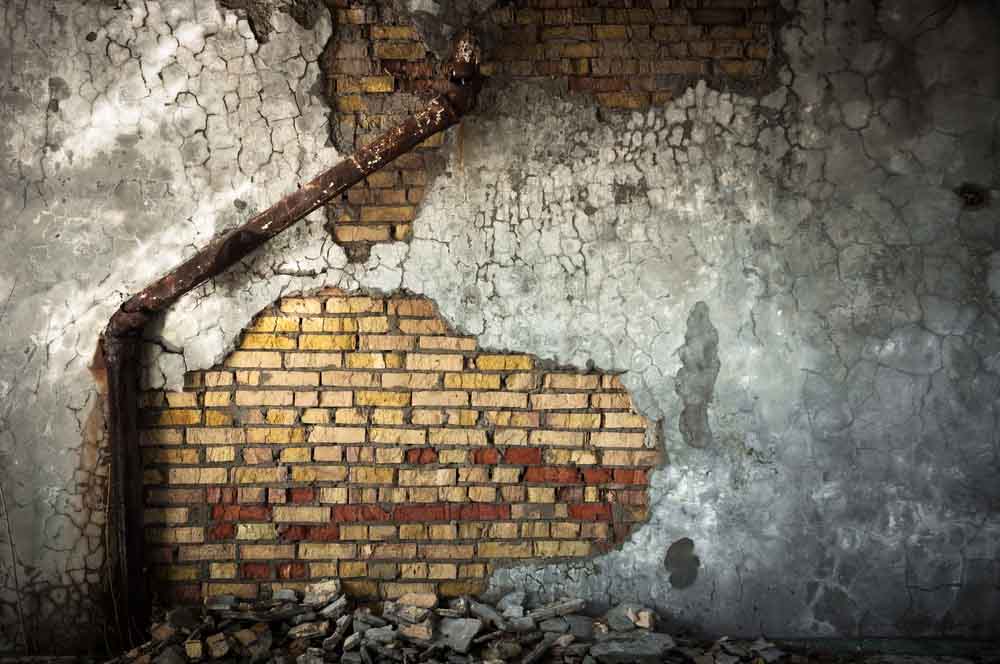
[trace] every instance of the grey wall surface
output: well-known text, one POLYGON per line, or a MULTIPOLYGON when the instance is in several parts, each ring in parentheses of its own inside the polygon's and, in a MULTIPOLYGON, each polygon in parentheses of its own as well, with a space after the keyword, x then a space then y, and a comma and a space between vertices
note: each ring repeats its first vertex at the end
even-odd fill
MULTIPOLYGON (((643 414, 660 419, 669 462, 652 477, 652 517, 617 551, 581 564, 509 568, 493 576, 494 589, 520 585, 539 597, 577 593, 599 604, 629 599, 653 605, 673 621, 713 633, 791 636, 995 636, 1000 614, 1000 141, 1000 10, 989 0, 784 1, 793 16, 782 30, 780 84, 759 99, 696 86, 664 108, 640 114, 601 114, 587 101, 532 87, 492 84, 479 114, 466 120, 415 224, 413 243, 378 246, 364 265, 350 264, 315 221, 281 237, 244 265, 186 298, 167 315, 149 353, 149 385, 178 385, 182 373, 220 360, 251 315, 281 294, 327 285, 424 293, 438 302, 445 317, 489 347, 531 352, 561 362, 621 370, 643 414), (994 202, 966 208, 954 188, 978 183, 994 202)), ((245 218, 339 156, 325 144, 327 109, 317 94, 318 56, 331 30, 326 16, 309 30, 275 13, 268 43, 260 45, 245 23, 210 0, 106 3, 11 0, 0 14, 0 202, 5 240, 0 249, 0 477, 10 508, 24 605, 35 638, 60 633, 62 649, 98 642, 103 588, 105 465, 100 408, 90 364, 99 331, 122 299, 223 229, 245 218)), ((0 651, 14 649, 18 636, 13 574, 4 541, 0 558, 0 651)))

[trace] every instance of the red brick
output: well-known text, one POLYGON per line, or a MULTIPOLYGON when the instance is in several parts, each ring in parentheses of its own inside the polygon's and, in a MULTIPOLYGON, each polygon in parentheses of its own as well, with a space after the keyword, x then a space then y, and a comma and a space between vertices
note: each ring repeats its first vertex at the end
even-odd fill
POLYGON ((231 487, 212 487, 207 489, 206 496, 206 501, 209 503, 234 503, 236 495, 235 489, 231 487))
POLYGON ((307 574, 307 568, 305 563, 297 562, 287 562, 281 563, 277 566, 278 578, 286 580, 306 578, 307 574))
POLYGON ((436 463, 438 458, 437 451, 433 448, 418 448, 407 450, 406 458, 408 464, 425 464, 436 463))
POLYGON ((212 520, 217 521, 269 521, 271 517, 271 512, 270 507, 266 506, 252 505, 214 505, 212 511, 212 520))
POLYGON ((202 595, 200 585, 185 584, 183 585, 172 585, 168 587, 166 591, 169 597, 174 603, 181 604, 200 604, 202 600, 202 595))
POLYGON ((339 538, 339 527, 335 524, 309 527, 306 536, 306 540, 319 542, 330 541, 337 541, 339 538))
POLYGON ((289 501, 296 504, 307 503, 312 503, 315 499, 315 492, 313 488, 298 487, 289 489, 289 501))
POLYGON ((643 470, 615 469, 614 472, 614 482, 625 484, 647 484, 647 472, 643 470))
POLYGON ((391 519, 391 513, 387 512, 377 505, 344 505, 344 506, 334 506, 334 521, 339 522, 372 521, 386 521, 391 519))
POLYGON ((475 464, 495 464, 499 462, 500 456, 499 450, 495 448, 483 448, 474 450, 472 454, 472 462, 475 464))
POLYGON ((534 466, 528 468, 524 476, 523 481, 537 483, 546 483, 569 484, 576 483, 580 481, 579 471, 575 468, 569 467, 550 467, 534 466))
POLYGON ((393 514, 395 521, 403 522, 406 521, 441 521, 450 519, 449 505, 440 504, 427 504, 425 505, 400 505, 395 507, 393 514))
POLYGON ((542 450, 539 448, 525 447, 513 447, 505 450, 503 459, 505 463, 522 465, 533 464, 538 464, 542 462, 542 450))
POLYGON ((306 526, 296 525, 278 525, 278 539, 282 542, 295 542, 300 541, 306 538, 308 532, 306 526))
POLYGON ((561 487, 557 489, 557 502, 576 503, 584 501, 584 488, 577 486, 575 487, 561 487))
POLYGON ((568 513, 571 518, 576 519, 590 521, 611 521, 611 505, 602 503, 581 503, 568 505, 568 513))
POLYGON ((207 539, 210 541, 215 541, 229 539, 233 538, 235 534, 235 524, 231 523, 222 523, 209 527, 207 530, 207 539))
POLYGON ((260 579, 266 579, 271 578, 271 574, 270 565, 267 563, 243 563, 241 566, 241 575, 243 578, 260 579))
POLYGON ((589 484, 598 484, 610 482, 612 477, 612 474, 610 470, 601 468, 585 468, 582 471, 585 482, 589 484))
POLYGON ((510 518, 510 506, 503 504, 470 504, 468 505, 458 505, 452 506, 452 513, 458 515, 453 517, 462 520, 501 520, 510 518))

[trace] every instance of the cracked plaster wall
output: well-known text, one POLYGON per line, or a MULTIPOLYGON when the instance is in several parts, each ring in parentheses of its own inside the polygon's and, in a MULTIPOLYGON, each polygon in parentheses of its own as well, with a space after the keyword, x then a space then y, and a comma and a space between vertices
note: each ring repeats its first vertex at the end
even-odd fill
MULTIPOLYGON (((723 94, 700 85, 663 109, 614 116, 528 85, 489 91, 478 115, 468 119, 417 220, 412 243, 377 246, 367 264, 349 264, 316 222, 288 233, 241 267, 187 297, 167 315, 149 354, 149 384, 176 384, 183 372, 218 361, 252 314, 282 294, 324 285, 389 290, 402 287, 436 299, 444 316, 487 346, 529 352, 567 363, 628 370, 625 381, 645 415, 662 419, 669 464, 652 476, 651 519, 620 550, 580 565, 509 568, 492 579, 497 589, 518 583, 535 594, 578 593, 606 603, 629 598, 654 605, 672 620, 713 632, 783 635, 989 635, 1000 616, 999 403, 1000 382, 1000 208, 963 209, 952 190, 967 180, 997 192, 1000 89, 997 9, 988 1, 787 1, 794 15, 781 34, 786 59, 777 89, 759 98, 723 94), (699 302, 718 335, 718 374, 706 412, 712 441, 702 450, 686 445, 678 425, 683 405, 677 385, 689 319, 699 302), (664 559, 669 545, 690 537, 699 566, 694 581, 673 587, 664 559)), ((245 25, 210 2, 138 2, 125 6, 7 2, 0 27, 0 66, 5 66, 1 205, 10 241, 0 249, 0 480, 14 498, 12 517, 34 622, 41 630, 68 629, 97 597, 103 553, 99 490, 103 487, 94 381, 87 368, 100 329, 120 300, 222 229, 257 210, 337 156, 324 145, 326 112, 315 92, 316 59, 331 27, 323 16, 310 31, 275 13, 268 43, 259 46, 245 25)), ((15 637, 9 561, 4 558, 2 610, 6 648, 15 637)))

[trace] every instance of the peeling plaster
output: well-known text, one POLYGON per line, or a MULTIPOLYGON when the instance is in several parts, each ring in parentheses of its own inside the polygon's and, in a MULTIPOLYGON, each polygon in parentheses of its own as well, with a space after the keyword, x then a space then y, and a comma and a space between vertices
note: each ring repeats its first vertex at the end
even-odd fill
MULTIPOLYGON (((177 385, 183 372, 221 360, 252 314, 284 293, 324 286, 422 292, 438 302, 443 315, 487 346, 528 352, 566 364, 620 370, 642 413, 662 421, 670 463, 652 476, 652 517, 621 549, 582 564, 506 567, 491 579, 495 590, 517 585, 538 598, 575 592, 600 604, 628 600, 652 604, 671 620, 715 633, 799 636, 989 635, 1000 616, 1000 523, 996 477, 1000 464, 1000 303, 996 283, 1000 207, 965 209, 952 191, 963 182, 981 182, 997 200, 1000 77, 996 77, 998 12, 985 0, 957 3, 947 12, 931 1, 784 1, 794 15, 781 34, 786 60, 776 90, 758 99, 695 86, 663 109, 614 116, 525 84, 494 91, 464 127, 415 224, 412 244, 378 245, 365 265, 351 264, 315 222, 290 231, 238 268, 188 295, 166 316, 147 357, 149 385, 177 385), (707 419, 714 443, 704 450, 685 445, 677 425, 684 404, 677 391, 688 316, 703 301, 718 335, 719 370, 707 419), (663 560, 669 545, 684 536, 696 541, 700 568, 691 586, 673 587, 663 560)), ((0 48, 14 51, 2 101, 16 119, 0 129, 5 153, 1 207, 13 219, 0 276, 0 367, 0 481, 14 485, 16 529, 35 595, 71 594, 57 620, 52 602, 31 608, 46 621, 71 620, 89 609, 103 552, 96 512, 82 509, 76 480, 97 474, 96 459, 78 471, 82 423, 97 401, 86 366, 101 326, 124 296, 235 221, 263 206, 337 156, 324 146, 326 110, 312 93, 328 22, 306 31, 279 12, 267 45, 258 45, 246 25, 207 2, 133 3, 129 12, 67 3, 40 7, 24 2, 5 8, 0 48), (153 229, 162 244, 140 239, 153 229)), ((9 580, 2 576, 2 624, 12 624, 9 580)))

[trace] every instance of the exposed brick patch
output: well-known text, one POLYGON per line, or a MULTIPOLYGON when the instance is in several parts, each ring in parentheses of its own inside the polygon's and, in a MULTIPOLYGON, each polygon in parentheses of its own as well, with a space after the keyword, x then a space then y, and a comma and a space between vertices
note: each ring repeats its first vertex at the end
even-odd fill
POLYGON ((239 346, 220 366, 186 376, 186 392, 144 394, 148 540, 155 577, 166 586, 163 596, 188 599, 223 592, 251 598, 266 589, 301 586, 307 579, 339 577, 355 595, 392 597, 408 590, 430 589, 445 595, 481 589, 495 566, 528 560, 582 558, 610 549, 647 517, 647 473, 660 459, 647 434, 648 422, 632 410, 629 396, 615 375, 548 368, 531 355, 481 351, 474 340, 454 333, 429 300, 405 295, 382 297, 328 290, 313 296, 284 298, 252 320, 239 346))
MULTIPOLYGON (((568 93, 586 95, 608 111, 641 110, 670 101, 676 92, 700 77, 744 87, 765 79, 774 50, 778 0, 515 0, 489 12, 478 27, 487 35, 482 72, 502 80, 555 81, 568 93)), ((322 58, 328 101, 334 110, 331 131, 335 144, 344 152, 360 147, 419 108, 440 90, 446 75, 442 63, 433 56, 413 25, 387 2, 333 0, 336 27, 322 58)), ((437 135, 348 191, 327 210, 334 238, 357 260, 364 259, 373 243, 409 240, 417 210, 444 157, 438 152, 444 136, 437 135)))

